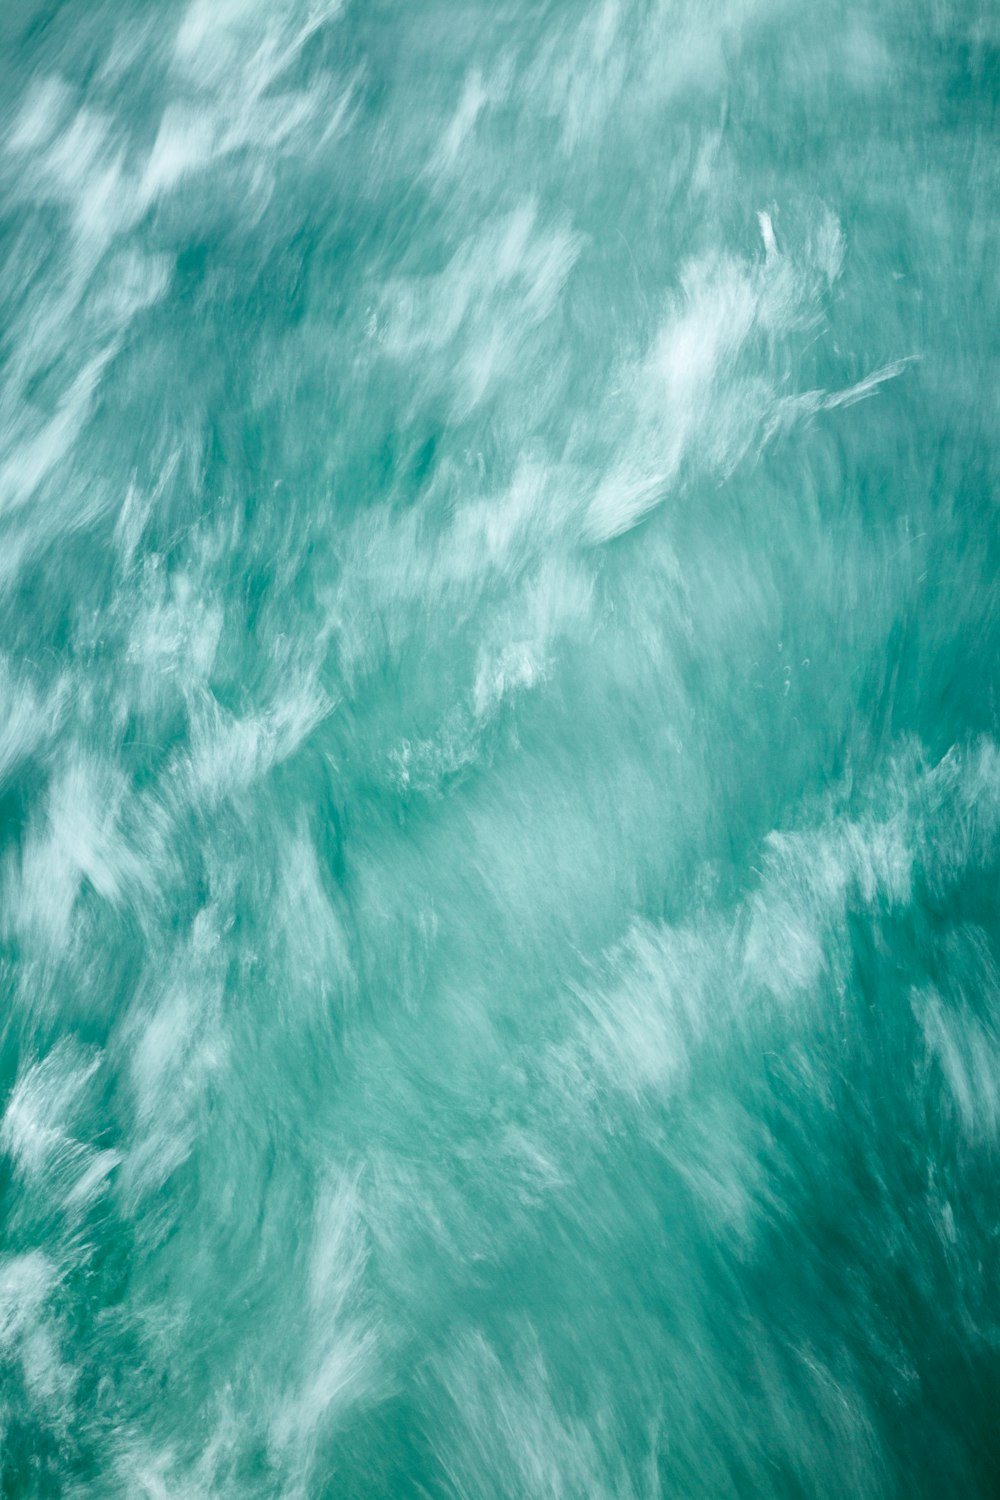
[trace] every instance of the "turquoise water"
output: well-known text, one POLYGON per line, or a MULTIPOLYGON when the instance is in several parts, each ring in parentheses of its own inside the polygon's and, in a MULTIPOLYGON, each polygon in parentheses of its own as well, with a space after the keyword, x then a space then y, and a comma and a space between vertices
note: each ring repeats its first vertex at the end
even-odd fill
POLYGON ((1000 1493, 1000 538, 996 516, 999 20, 973 0, 344 0, 8 0, 0 13, 0 1182, 0 1491, 4 1496, 158 1500, 783 1500, 989 1497, 1000 1493))

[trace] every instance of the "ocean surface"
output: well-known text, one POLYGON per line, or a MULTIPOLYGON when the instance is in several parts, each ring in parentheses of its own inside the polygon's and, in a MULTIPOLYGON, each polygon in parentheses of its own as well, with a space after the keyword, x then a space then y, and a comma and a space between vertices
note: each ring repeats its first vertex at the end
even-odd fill
POLYGON ((5 0, 0 18, 0 1495, 13 1500, 984 1500, 1000 1495, 1000 294, 1000 10, 965 0, 5 0))

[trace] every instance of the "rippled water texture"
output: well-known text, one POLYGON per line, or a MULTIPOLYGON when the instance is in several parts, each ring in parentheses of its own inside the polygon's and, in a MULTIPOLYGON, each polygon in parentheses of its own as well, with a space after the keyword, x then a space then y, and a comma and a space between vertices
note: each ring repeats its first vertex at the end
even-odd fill
POLYGON ((0 1494, 27 1500, 985 1500, 1000 1493, 1000 630, 997 427, 1000 19, 971 0, 4 0, 0 34, 0 1494))

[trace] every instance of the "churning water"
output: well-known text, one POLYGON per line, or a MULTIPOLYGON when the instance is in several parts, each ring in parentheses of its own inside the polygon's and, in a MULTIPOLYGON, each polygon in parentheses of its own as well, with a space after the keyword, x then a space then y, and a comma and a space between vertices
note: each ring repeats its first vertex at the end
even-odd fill
POLYGON ((1000 1485, 1000 535, 996 521, 999 13, 976 0, 6 0, 0 15, 0 1185, 0 1492, 72 1500, 972 1500, 1000 1485))

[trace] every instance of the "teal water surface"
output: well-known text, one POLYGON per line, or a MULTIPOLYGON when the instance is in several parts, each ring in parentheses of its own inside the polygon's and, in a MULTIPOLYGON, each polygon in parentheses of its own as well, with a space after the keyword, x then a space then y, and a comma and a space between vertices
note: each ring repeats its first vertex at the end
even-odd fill
POLYGON ((5 0, 0 27, 0 1490, 10 1500, 975 1500, 1000 1494, 1000 632, 997 419, 999 19, 992 6, 960 0, 5 0))

